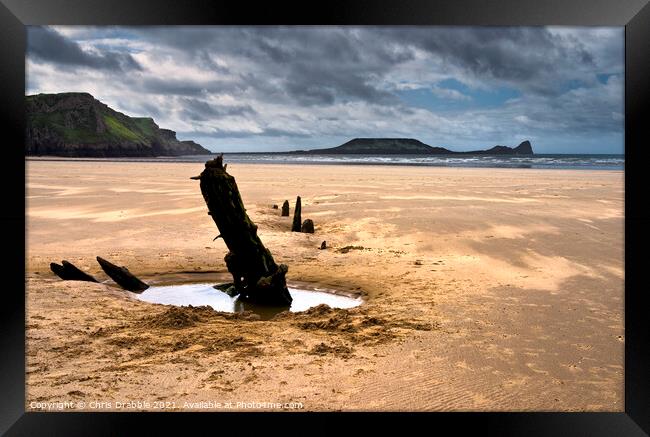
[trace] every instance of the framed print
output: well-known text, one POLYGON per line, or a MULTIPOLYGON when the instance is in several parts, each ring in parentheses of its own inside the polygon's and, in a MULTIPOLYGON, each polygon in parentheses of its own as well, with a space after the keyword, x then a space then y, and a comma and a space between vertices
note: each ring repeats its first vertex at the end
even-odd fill
POLYGON ((3 433, 29 436, 44 428, 60 434, 120 433, 140 421, 165 427, 187 421, 208 425, 222 421, 282 426, 279 418, 336 429, 323 415, 355 417, 368 421, 418 420, 496 435, 644 435, 650 428, 644 265, 648 232, 644 208, 650 7, 644 2, 427 2, 327 3, 301 12, 280 3, 255 9, 247 5, 156 2, 22 2, 2 0, 3 110, 6 135, 3 222, 12 243, 3 262, 7 302, 3 307, 3 433))

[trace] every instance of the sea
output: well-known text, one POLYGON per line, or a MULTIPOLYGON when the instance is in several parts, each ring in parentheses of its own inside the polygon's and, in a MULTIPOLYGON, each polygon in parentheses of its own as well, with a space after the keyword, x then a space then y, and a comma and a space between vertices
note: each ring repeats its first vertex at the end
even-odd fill
MULTIPOLYGON (((545 169, 613 170, 624 170, 625 159, 623 154, 536 154, 531 156, 511 155, 385 155, 338 154, 333 155, 274 153, 224 153, 224 163, 304 164, 359 165, 389 165, 446 167, 545 169)), ((38 160, 109 161, 132 162, 205 162, 213 157, 209 155, 187 155, 189 156, 144 158, 57 158, 53 157, 27 158, 38 160)))

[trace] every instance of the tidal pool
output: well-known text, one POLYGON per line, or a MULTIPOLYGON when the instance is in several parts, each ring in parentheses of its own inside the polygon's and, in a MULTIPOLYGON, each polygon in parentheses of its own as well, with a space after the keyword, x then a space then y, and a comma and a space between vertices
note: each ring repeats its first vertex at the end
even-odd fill
POLYGON ((134 296, 138 299, 152 303, 182 306, 200 306, 207 305, 218 311, 235 313, 248 310, 260 315, 263 320, 270 319, 276 314, 287 309, 292 312, 300 312, 321 304, 325 304, 333 308, 352 308, 358 306, 364 301, 360 298, 348 297, 328 292, 313 290, 306 290, 287 287, 293 299, 291 307, 273 307, 261 306, 242 301, 237 297, 231 297, 223 291, 214 288, 214 284, 208 283, 196 283, 192 284, 186 284, 159 286, 151 286, 143 292, 134 296))

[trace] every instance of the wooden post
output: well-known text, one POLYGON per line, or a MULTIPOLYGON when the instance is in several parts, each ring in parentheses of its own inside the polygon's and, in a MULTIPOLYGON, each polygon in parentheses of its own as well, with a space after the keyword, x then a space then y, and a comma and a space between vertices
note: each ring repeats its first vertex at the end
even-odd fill
POLYGON ((301 232, 301 223, 302 225, 301 216, 301 200, 300 196, 297 196, 296 204, 294 212, 294 216, 293 220, 292 229, 293 232, 301 232))
POLYGON ((63 280, 72 280, 94 282, 98 282, 94 277, 82 271, 75 266, 71 263, 65 260, 63 260, 61 265, 55 263, 51 263, 50 267, 53 272, 63 280))
POLYGON ((208 214, 212 217, 229 251, 225 258, 226 265, 233 278, 233 284, 241 299, 265 305, 288 306, 293 301, 287 289, 285 277, 288 266, 276 264, 269 250, 265 248, 257 234, 257 227, 248 217, 234 178, 226 172, 222 155, 206 163, 204 171, 198 177, 202 194, 209 210, 208 214))
POLYGON ((134 275, 125 267, 118 266, 98 256, 96 258, 101 267, 108 276, 116 283, 123 288, 136 293, 140 293, 150 287, 134 275))

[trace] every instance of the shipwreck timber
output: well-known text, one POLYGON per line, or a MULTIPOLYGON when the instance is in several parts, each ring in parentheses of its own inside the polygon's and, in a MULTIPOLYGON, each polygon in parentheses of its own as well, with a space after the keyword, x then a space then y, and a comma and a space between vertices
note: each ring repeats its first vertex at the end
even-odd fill
POLYGON ((291 304, 292 298, 287 288, 285 276, 288 270, 285 264, 276 264, 269 250, 265 247, 257 234, 257 227, 247 215, 234 177, 228 174, 223 163, 223 156, 219 157, 205 163, 205 168, 199 176, 192 178, 200 180, 200 188, 209 212, 219 231, 221 237, 230 251, 225 255, 225 263, 233 278, 233 283, 228 288, 230 294, 238 294, 241 299, 260 304, 268 305, 287 306, 291 304))

